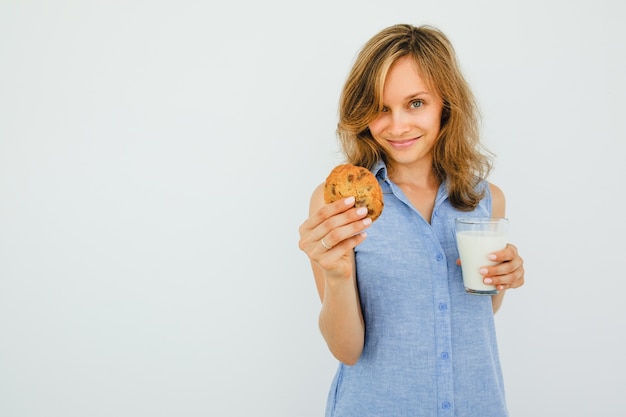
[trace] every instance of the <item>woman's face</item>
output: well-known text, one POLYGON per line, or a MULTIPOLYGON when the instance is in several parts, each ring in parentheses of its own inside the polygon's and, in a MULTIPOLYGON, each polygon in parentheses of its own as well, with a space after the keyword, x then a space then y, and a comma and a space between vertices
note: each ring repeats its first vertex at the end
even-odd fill
POLYGON ((383 109, 368 127, 375 140, 386 150, 389 156, 398 165, 408 165, 423 162, 432 163, 432 149, 439 135, 441 118, 443 106, 441 98, 433 91, 429 87, 419 74, 415 63, 411 57, 402 57, 392 65, 387 75, 383 89, 383 109))

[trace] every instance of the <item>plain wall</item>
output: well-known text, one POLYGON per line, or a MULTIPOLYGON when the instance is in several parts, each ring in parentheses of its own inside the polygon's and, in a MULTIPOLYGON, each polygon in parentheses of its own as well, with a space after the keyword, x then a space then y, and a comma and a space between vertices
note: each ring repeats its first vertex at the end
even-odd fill
POLYGON ((527 285, 508 294, 496 321, 511 416, 617 416, 626 413, 626 360, 623 352, 626 222, 623 212, 626 95, 624 55, 626 5, 619 1, 314 1, 302 3, 284 0, 229 2, 174 1, 0 1, 0 417, 211 416, 321 417, 336 364, 320 336, 316 321, 320 304, 306 256, 298 248, 298 226, 307 216, 309 195, 341 159, 334 133, 340 88, 357 51, 372 34, 393 23, 433 24, 448 33, 482 108, 484 141, 498 156, 491 180, 505 191, 514 242, 525 260, 527 285))

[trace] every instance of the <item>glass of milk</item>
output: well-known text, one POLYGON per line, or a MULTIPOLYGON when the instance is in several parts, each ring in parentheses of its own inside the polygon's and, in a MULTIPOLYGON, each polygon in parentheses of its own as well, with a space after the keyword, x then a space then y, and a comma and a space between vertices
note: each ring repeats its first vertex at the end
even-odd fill
POLYGON ((481 267, 494 265, 498 263, 490 261, 487 256, 506 247, 508 235, 508 218, 478 217, 474 218, 455 218, 456 239, 461 263, 463 281, 467 293, 479 295, 493 295, 499 293, 494 285, 487 285, 483 283, 483 276, 479 272, 481 267))

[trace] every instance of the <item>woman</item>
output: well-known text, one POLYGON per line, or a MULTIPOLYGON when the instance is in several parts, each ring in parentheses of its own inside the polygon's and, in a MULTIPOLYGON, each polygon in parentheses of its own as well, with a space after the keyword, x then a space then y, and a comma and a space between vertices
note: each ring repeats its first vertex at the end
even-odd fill
POLYGON ((300 226, 300 247, 310 259, 322 305, 319 320, 320 330, 329 348, 340 363, 328 397, 326 416, 458 416, 485 417, 508 416, 493 319, 508 289, 520 287, 524 281, 523 261, 513 244, 489 256, 499 264, 481 268, 485 283, 495 285, 499 293, 490 297, 465 293, 454 235, 454 218, 464 216, 505 217, 504 192, 486 180, 491 168, 490 155, 480 147, 478 128, 478 111, 471 91, 460 71, 452 45, 443 33, 434 27, 399 24, 382 30, 365 44, 348 75, 340 100, 338 134, 347 162, 368 168, 375 174, 384 193, 384 212, 374 223, 366 215, 368 210, 354 207, 353 197, 325 205, 322 183, 312 194, 308 219, 300 226))

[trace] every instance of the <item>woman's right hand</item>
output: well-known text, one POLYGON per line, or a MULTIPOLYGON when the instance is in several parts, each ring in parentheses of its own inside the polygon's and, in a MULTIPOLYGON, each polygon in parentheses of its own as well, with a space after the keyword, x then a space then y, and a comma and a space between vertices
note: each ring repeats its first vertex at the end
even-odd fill
POLYGON ((323 200, 323 185, 320 185, 314 192, 311 198, 310 211, 310 216, 299 228, 300 239, 299 248, 306 253, 312 263, 323 270, 327 278, 350 278, 353 274, 353 249, 366 238, 365 230, 370 226, 372 220, 366 217, 368 208, 354 208, 355 198, 350 197, 327 204, 323 200))

